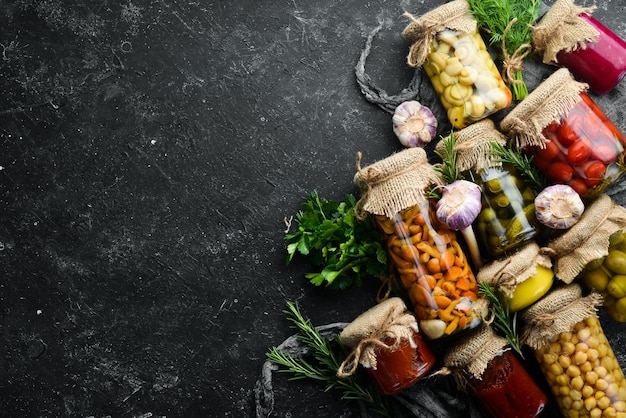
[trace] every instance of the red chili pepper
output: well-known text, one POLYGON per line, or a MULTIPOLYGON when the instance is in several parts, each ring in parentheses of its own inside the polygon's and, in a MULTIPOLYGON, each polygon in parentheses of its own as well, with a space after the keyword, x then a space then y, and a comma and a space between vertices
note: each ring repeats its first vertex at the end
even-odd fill
POLYGON ((592 187, 597 185, 601 183, 603 179, 606 172, 606 166, 602 162, 598 161, 593 161, 585 170, 585 181, 587 185, 592 187))
POLYGON ((565 163, 561 162, 553 162, 549 167, 546 174, 548 179, 556 183, 566 184, 572 179, 573 173, 573 168, 569 165, 565 163))
POLYGON ((580 164, 584 162, 588 159, 591 154, 591 149, 585 140, 580 139, 574 143, 568 148, 567 153, 567 158, 568 162, 574 165, 580 164))
POLYGON ((579 178, 572 178, 567 184, 573 189, 581 196, 584 196, 588 191, 588 187, 586 183, 582 180, 579 178))

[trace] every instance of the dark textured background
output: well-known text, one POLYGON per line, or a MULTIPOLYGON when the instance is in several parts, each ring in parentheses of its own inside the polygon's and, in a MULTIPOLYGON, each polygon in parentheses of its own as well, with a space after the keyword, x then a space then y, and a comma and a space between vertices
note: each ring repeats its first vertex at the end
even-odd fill
MULTIPOLYGON (((286 300, 299 301, 302 311, 317 325, 350 320, 375 303, 376 281, 343 292, 312 287, 302 275, 310 268, 304 260, 285 266, 284 218, 293 215, 313 188, 326 198, 341 199, 356 191, 352 184, 357 150, 368 164, 400 149, 391 129, 390 115, 365 100, 355 81, 354 68, 368 33, 381 24, 366 69, 379 86, 394 94, 407 86, 414 73, 404 63, 408 46, 399 34, 407 21, 400 15, 406 10, 419 15, 442 2, 397 0, 370 2, 343 0, 142 1, 4 0, 0 6, 0 375, 0 415, 10 417, 254 417, 254 390, 268 347, 279 344, 292 333, 282 311, 286 300)), ((287 382, 282 374, 276 383, 275 416, 353 417, 359 412, 339 404, 336 392, 323 393, 316 384, 287 382)), ((620 35, 626 36, 623 0, 599 2, 596 16, 620 35)), ((597 100, 621 129, 626 129, 624 82, 618 90, 597 100)), ((620 357, 625 358, 623 324, 604 322, 620 357)), ((610 191, 618 202, 626 200, 621 183, 610 191)), ((529 76, 530 88, 543 74, 542 70, 529 76)))

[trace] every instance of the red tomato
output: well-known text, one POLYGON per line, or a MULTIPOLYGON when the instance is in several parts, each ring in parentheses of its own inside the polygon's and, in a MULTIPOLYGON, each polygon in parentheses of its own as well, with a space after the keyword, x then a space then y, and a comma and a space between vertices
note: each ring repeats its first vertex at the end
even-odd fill
POLYGON ((570 146, 577 141, 579 137, 578 132, 574 126, 570 123, 568 118, 568 121, 564 121, 559 128, 558 133, 558 139, 561 144, 567 147, 570 146))
POLYGON ((572 178, 567 184, 575 190, 580 196, 584 196, 588 191, 588 187, 585 183, 584 181, 579 178, 572 178))
POLYGON ((559 122, 553 121, 543 129, 543 133, 545 134, 552 133, 556 133, 558 130, 560 125, 559 122))
POLYGON ((549 165, 550 165, 551 161, 541 157, 538 155, 534 156, 532 160, 534 164, 539 170, 543 172, 548 169, 549 165))
POLYGON ((573 173, 573 168, 569 165, 565 163, 561 162, 554 162, 549 166, 546 174, 549 179, 555 183, 566 184, 572 179, 573 173))
POLYGON ((554 141, 550 141, 545 143, 545 147, 541 148, 537 147, 535 151, 536 156, 545 160, 549 161, 555 158, 559 154, 560 150, 558 144, 554 141))
POLYGON ((567 151, 567 158, 568 162, 574 165, 580 164, 587 160, 591 154, 591 149, 587 142, 581 139, 577 141, 570 146, 567 151))
POLYGON ((598 160, 607 165, 617 160, 618 155, 615 149, 611 144, 607 143, 603 143, 595 145, 592 151, 592 158, 598 160))
POLYGON ((601 183, 603 179, 606 172, 606 166, 602 162, 598 161, 593 161, 585 170, 585 181, 587 185, 592 187, 597 185, 601 183))

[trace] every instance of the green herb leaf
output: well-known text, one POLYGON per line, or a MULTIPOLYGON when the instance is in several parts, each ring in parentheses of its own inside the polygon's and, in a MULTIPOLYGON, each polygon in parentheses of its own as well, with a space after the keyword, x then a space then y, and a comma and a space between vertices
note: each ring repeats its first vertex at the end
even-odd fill
POLYGON ((310 272, 305 275, 315 286, 326 285, 333 288, 344 289, 354 284, 359 286, 366 275, 380 277, 387 271, 387 256, 382 243, 382 235, 369 220, 359 220, 353 212, 357 201, 350 193, 343 202, 320 198, 317 192, 313 191, 309 197, 302 205, 295 217, 297 228, 294 232, 286 232, 284 237, 287 242, 287 265, 297 253, 307 257, 314 266, 322 268, 318 271, 310 272))
POLYGON ((310 320, 302 315, 296 303, 287 302, 287 309, 283 311, 287 316, 288 320, 292 322, 292 327, 298 331, 296 338, 307 347, 311 361, 301 358, 296 358, 280 350, 276 347, 272 347, 266 354, 269 361, 283 367, 279 371, 288 372, 293 375, 289 380, 310 379, 322 382, 325 386, 325 390, 336 389, 342 392, 341 398, 345 400, 364 402, 370 410, 386 417, 392 417, 385 401, 361 372, 343 379, 337 376, 337 371, 345 357, 345 350, 339 345, 336 349, 328 337, 322 335, 312 324, 310 320))
POLYGON ((442 142, 444 146, 442 152, 435 150, 435 154, 441 159, 441 162, 434 164, 434 168, 440 175, 443 181, 447 184, 453 183, 455 181, 463 178, 458 169, 457 162, 457 152, 455 148, 456 140, 454 133, 452 131, 448 137, 441 137, 440 141, 442 142))
POLYGON ((536 167, 532 163, 532 158, 526 155, 516 151, 496 142, 491 142, 492 154, 496 157, 496 161, 509 164, 517 170, 530 187, 537 191, 543 190, 546 184, 546 180, 536 167))
POLYGON ((507 339, 513 350, 519 354, 521 358, 524 358, 521 348, 519 337, 517 333, 517 313, 512 313, 510 312, 508 300, 503 303, 501 298, 496 293, 486 282, 480 282, 478 285, 480 293, 481 291, 491 303, 491 310, 494 316, 494 325, 504 336, 507 339))

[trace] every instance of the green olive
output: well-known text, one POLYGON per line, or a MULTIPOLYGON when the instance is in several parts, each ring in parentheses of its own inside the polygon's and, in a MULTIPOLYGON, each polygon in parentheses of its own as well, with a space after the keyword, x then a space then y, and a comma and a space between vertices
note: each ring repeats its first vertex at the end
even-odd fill
POLYGON ((614 304, 605 307, 606 312, 608 313, 611 318, 617 321, 622 322, 626 322, 626 297, 623 297, 616 300, 614 304))
POLYGON ((502 185, 499 178, 492 178, 494 179, 487 180, 485 183, 486 188, 490 193, 495 194, 501 193, 503 189, 502 185))
POLYGON ((587 271, 591 271, 600 268, 603 264, 606 257, 601 257, 590 262, 585 266, 584 270, 587 271))
POLYGON ((496 219, 496 213, 494 209, 487 207, 489 208, 485 208, 480 212, 479 216, 479 220, 486 223, 490 222, 495 219, 496 219))
POLYGON ((621 298, 626 296, 626 275, 614 275, 608 283, 606 288, 607 292, 612 296, 616 298, 621 298))
POLYGON ((623 252, 626 253, 626 234, 625 232, 620 230, 612 234, 609 240, 610 240, 610 245, 609 250, 618 250, 623 252))
POLYGON ((583 284, 588 288, 599 292, 603 292, 606 288, 610 280, 610 276, 601 268, 597 268, 583 273, 582 278, 583 284))
POLYGON ((490 200, 493 206, 495 207, 504 208, 508 206, 509 206, 510 202, 508 198, 505 194, 499 194, 490 200))
POLYGON ((527 188, 523 189, 522 196, 525 203, 535 202, 534 201, 536 196, 532 189, 529 187, 525 187, 527 188))
POLYGON ((604 262, 604 266, 612 272, 618 274, 626 274, 626 253, 618 250, 610 251, 604 262))

